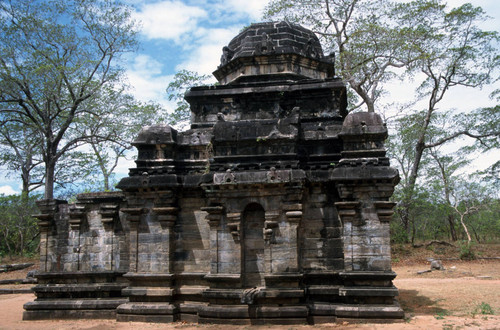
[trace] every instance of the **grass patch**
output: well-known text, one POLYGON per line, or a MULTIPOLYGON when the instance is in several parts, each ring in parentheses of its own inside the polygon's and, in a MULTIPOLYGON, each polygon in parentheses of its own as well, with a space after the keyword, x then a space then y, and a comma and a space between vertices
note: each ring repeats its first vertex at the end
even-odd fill
POLYGON ((474 309, 474 310, 472 314, 475 315, 479 315, 477 314, 484 315, 494 315, 494 312, 492 308, 488 303, 482 302, 474 309))
POLYGON ((444 310, 441 310, 437 311, 436 315, 434 315, 435 319, 440 320, 440 319, 444 319, 444 317, 449 315, 449 312, 448 311, 443 309, 444 310))

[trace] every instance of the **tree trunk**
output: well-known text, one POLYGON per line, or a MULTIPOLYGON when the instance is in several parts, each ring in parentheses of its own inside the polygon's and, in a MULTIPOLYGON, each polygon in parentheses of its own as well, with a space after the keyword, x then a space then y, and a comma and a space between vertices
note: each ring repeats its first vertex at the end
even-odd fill
POLYGON ((448 214, 448 221, 450 229, 450 233, 452 241, 457 241, 458 238, 457 235, 454 225, 455 223, 454 217, 451 213, 449 216, 448 214))
POLYGON ((53 199, 54 185, 55 163, 51 162, 46 162, 46 170, 45 183, 45 187, 44 198, 47 199, 53 199))
POLYGON ((110 191, 109 186, 109 175, 105 173, 103 173, 104 181, 104 191, 110 191))
POLYGON ((471 241, 471 237, 467 227, 464 222, 464 219, 465 215, 461 215, 460 217, 460 221, 467 236, 468 242, 469 244, 471 241))
POLYGON ((22 194, 23 196, 27 196, 29 195, 30 181, 30 176, 29 171, 25 170, 27 169, 23 167, 21 176, 22 178, 22 194))

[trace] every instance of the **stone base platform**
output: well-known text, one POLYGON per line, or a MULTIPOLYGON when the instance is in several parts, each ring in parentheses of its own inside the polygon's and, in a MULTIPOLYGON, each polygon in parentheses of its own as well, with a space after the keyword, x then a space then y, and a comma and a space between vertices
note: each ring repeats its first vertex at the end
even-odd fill
POLYGON ((123 273, 103 271, 98 273, 94 272, 53 272, 41 273, 36 276, 39 284, 32 288, 33 291, 37 297, 36 301, 28 302, 24 306, 23 320, 60 319, 80 319, 84 318, 99 319, 112 319, 116 318, 116 308, 124 303, 129 302, 127 298, 122 297, 121 291, 127 286, 127 282, 122 278, 123 273))

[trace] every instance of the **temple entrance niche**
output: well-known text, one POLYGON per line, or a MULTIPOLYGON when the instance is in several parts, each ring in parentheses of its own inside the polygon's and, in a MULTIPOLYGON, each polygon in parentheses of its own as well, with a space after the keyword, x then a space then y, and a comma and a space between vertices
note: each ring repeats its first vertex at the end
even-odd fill
POLYGON ((263 279, 265 271, 265 244, 263 232, 265 219, 265 212, 262 206, 256 203, 250 203, 245 209, 243 213, 243 239, 241 240, 242 248, 243 283, 244 287, 256 287, 264 284, 263 279))

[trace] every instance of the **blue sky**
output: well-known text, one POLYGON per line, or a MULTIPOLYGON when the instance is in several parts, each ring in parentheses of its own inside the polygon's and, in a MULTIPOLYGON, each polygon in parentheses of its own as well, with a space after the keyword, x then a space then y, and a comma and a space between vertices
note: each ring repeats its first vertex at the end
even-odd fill
MULTIPOLYGON (((165 89, 175 73, 183 68, 205 74, 211 74, 217 67, 224 46, 245 26, 261 20, 262 11, 269 0, 187 0, 183 1, 173 0, 123 0, 134 8, 134 18, 141 22, 142 27, 140 35, 141 46, 138 52, 127 56, 125 66, 129 84, 133 87, 132 92, 141 101, 154 101, 162 104, 168 109, 172 110, 174 106, 167 101, 165 89)), ((457 90, 449 95, 446 106, 450 108, 471 109, 492 104, 487 95, 495 88, 500 88, 499 83, 495 86, 481 90, 457 90)), ((483 8, 493 19, 485 23, 484 29, 500 31, 500 0, 473 0, 468 2, 483 8)), ((407 85, 397 82, 387 87, 391 92, 387 97, 386 102, 398 101, 402 102, 412 100, 415 91, 407 85)), ((0 170, 0 193, 10 194, 20 192, 19 181, 15 176, 7 177, 0 170)), ((131 160, 120 163, 117 175, 121 177, 127 175, 128 168, 135 166, 131 160)), ((467 2, 462 0, 448 0, 449 6, 457 6, 467 2)), ((491 157, 498 159, 499 155, 491 155, 491 157)))

